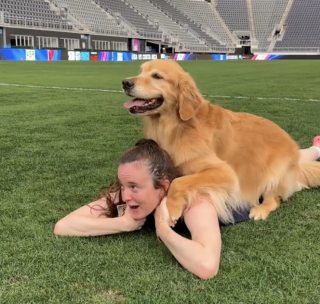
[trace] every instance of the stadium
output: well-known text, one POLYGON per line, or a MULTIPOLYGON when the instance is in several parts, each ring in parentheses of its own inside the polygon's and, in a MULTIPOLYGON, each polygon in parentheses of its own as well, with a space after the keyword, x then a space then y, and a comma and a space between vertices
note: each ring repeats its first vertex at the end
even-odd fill
MULTIPOLYGON (((143 136, 142 120, 128 113, 122 104, 128 100, 121 87, 122 80, 137 73, 142 62, 158 58, 176 60, 195 80, 200 91, 206 99, 227 109, 259 115, 272 120, 289 133, 302 149, 309 147, 314 136, 319 135, 320 70, 320 0, 315 0, 29 0, 0 0, 0 236, 0 303, 264 303, 320 303, 319 188, 296 193, 265 221, 253 221, 221 227, 222 248, 220 269, 217 276, 209 280, 200 280, 181 267, 168 250, 157 238, 153 229, 145 228, 135 232, 99 237, 64 238, 53 235, 54 224, 68 213, 94 200, 100 188, 109 184, 116 177, 118 157, 143 136)), ((190 238, 188 231, 179 231, 181 235, 190 238)))
POLYGON ((45 59, 43 50, 52 50, 48 60, 106 60, 110 61, 149 59, 154 58, 155 54, 179 54, 179 60, 188 58, 188 54, 233 54, 237 55, 262 54, 319 54, 320 40, 318 16, 320 12, 319 1, 311 0, 307 2, 300 0, 270 0, 266 1, 252 0, 212 1, 180 0, 123 0, 119 1, 109 0, 82 1, 70 0, 39 0, 25 1, 1 0, 0 9, 0 46, 2 59, 29 60, 45 59), (27 49, 26 54, 22 51, 18 52, 16 48, 27 49))

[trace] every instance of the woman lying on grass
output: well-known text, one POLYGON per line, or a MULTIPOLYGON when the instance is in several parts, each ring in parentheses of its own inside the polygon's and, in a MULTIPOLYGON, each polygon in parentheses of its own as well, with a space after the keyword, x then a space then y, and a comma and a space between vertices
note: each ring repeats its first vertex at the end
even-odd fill
MULTIPOLYGON (((208 279, 214 277, 218 272, 220 262, 221 240, 218 215, 213 204, 204 197, 196 197, 189 208, 185 210, 183 217, 184 222, 191 234, 191 240, 181 236, 172 229, 169 224, 169 215, 166 205, 166 194, 171 183, 179 174, 169 155, 152 140, 140 140, 134 147, 123 154, 119 162, 117 179, 109 189, 107 194, 97 200, 74 211, 56 223, 53 233, 57 235, 80 236, 93 236, 106 235, 132 231, 141 229, 148 216, 153 217, 157 234, 172 254, 184 268, 202 279, 208 279)), ((320 149, 309 148, 301 151, 301 160, 316 160, 320 155, 320 149)), ((235 223, 249 220, 248 211, 234 212, 235 223)), ((316 145, 320 148, 320 137, 316 145)))

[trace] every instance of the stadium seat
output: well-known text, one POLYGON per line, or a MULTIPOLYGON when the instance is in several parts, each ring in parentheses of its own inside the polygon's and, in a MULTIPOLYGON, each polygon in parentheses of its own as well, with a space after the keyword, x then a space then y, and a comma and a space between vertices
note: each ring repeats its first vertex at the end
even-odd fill
POLYGON ((320 46, 320 0, 310 0, 306 1, 300 0, 295 0, 293 4, 286 20, 286 24, 282 40, 277 42, 273 50, 276 51, 281 51, 308 52, 319 52, 320 46))
POLYGON ((139 32, 143 36, 156 38, 161 39, 161 32, 156 29, 153 25, 149 24, 148 20, 144 17, 136 10, 126 2, 122 0, 117 1, 111 0, 96 0, 96 3, 108 12, 114 16, 118 13, 122 15, 120 16, 130 25, 131 25, 134 30, 139 32))
POLYGON ((282 17, 288 4, 288 0, 269 0, 268 6, 264 0, 253 0, 252 3, 252 9, 253 17, 255 32, 255 36, 257 40, 258 44, 257 48, 255 50, 258 52, 267 52, 269 46, 271 42, 270 39, 275 26, 279 24, 282 17))
POLYGON ((59 29, 61 25, 68 26, 67 21, 53 12, 50 8, 49 4, 41 0, 1 0, 0 5, 0 11, 4 11, 6 16, 5 21, 6 23, 23 25, 32 26, 41 26, 46 27, 51 26, 52 28, 55 24, 59 29), (47 22, 41 22, 44 18, 47 22))
POLYGON ((158 22, 160 26, 160 29, 169 34, 173 37, 177 39, 179 43, 183 44, 185 48, 191 51, 209 51, 210 49, 209 47, 203 44, 201 46, 199 38, 191 33, 187 31, 180 25, 174 21, 168 16, 163 12, 160 9, 156 4, 148 1, 142 0, 127 0, 127 2, 139 12, 149 19, 152 23, 158 22))
POLYGON ((124 28, 118 25, 113 17, 109 15, 96 4, 91 1, 85 0, 51 0, 51 2, 58 6, 60 5, 67 6, 68 12, 82 24, 94 31, 100 32, 105 34, 109 34, 123 36, 127 36, 128 34, 124 29, 124 28))

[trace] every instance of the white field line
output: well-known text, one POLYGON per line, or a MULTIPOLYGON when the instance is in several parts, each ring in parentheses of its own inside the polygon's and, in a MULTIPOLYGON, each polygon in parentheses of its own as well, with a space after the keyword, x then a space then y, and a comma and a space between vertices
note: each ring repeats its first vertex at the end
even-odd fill
MULTIPOLYGON (((21 84, 5 83, 0 83, 0 86, 19 87, 35 88, 44 89, 62 90, 79 91, 105 92, 110 93, 123 93, 123 90, 99 89, 90 88, 68 87, 49 86, 33 85, 21 84)), ((251 97, 247 96, 238 96, 218 95, 203 95, 203 96, 208 98, 225 99, 246 99, 250 100, 254 99, 259 100, 263 100, 286 101, 293 101, 316 102, 320 102, 320 99, 316 99, 312 98, 308 99, 295 98, 283 97, 259 97, 255 96, 251 97)))
POLYGON ((122 93, 123 91, 104 89, 83 88, 71 87, 64 87, 50 86, 32 85, 20 84, 4 83, 0 83, 0 86, 6 86, 19 87, 36 88, 45 89, 62 90, 81 91, 88 91, 103 92, 122 93))

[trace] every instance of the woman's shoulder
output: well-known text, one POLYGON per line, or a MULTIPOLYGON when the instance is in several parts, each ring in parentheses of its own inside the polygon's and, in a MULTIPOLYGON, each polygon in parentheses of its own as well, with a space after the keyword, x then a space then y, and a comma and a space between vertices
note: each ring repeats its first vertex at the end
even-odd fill
POLYGON ((184 212, 184 213, 189 212, 195 208, 201 205, 202 208, 207 209, 211 209, 213 208, 215 210, 214 204, 206 197, 202 195, 197 195, 192 199, 190 204, 186 208, 184 212))

